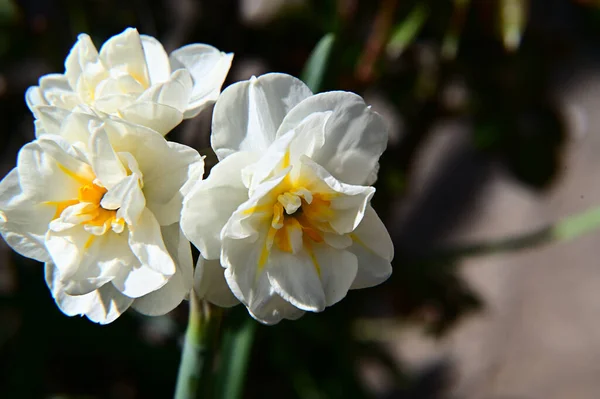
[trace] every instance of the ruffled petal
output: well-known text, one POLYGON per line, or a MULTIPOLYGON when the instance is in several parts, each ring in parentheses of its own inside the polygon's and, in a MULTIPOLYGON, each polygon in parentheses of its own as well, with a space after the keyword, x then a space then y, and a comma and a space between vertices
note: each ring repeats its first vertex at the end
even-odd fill
POLYGON ((377 175, 373 172, 378 166, 378 159, 386 148, 388 136, 385 123, 381 116, 373 111, 366 105, 361 97, 352 93, 339 91, 317 94, 306 99, 293 108, 286 116, 276 135, 280 136, 295 128, 315 113, 330 112, 325 125, 321 128, 313 130, 315 135, 322 135, 322 146, 312 148, 310 152, 304 153, 316 162, 321 165, 340 181, 350 184, 365 185, 374 183, 368 178, 377 175))
POLYGON ((391 262, 394 255, 394 247, 389 234, 385 226, 371 206, 368 205, 364 218, 357 228, 351 235, 354 243, 348 250, 356 255, 358 259, 358 271, 355 280, 352 285, 352 289, 368 288, 380 284, 389 278, 392 272, 391 262))
POLYGON ((171 276, 175 274, 176 268, 175 264, 165 246, 159 225, 151 211, 145 208, 140 217, 136 225, 130 228, 129 240, 129 244, 133 252, 142 264, 149 267, 153 270, 166 276, 171 276))
POLYGON ((202 111, 206 106, 213 103, 218 98, 221 88, 230 68, 233 56, 231 53, 224 53, 213 47, 205 44, 192 44, 180 48, 172 52, 170 56, 171 65, 173 70, 184 68, 191 74, 193 81, 193 87, 190 98, 185 111, 184 118, 192 118, 202 111))
POLYGON ((294 254, 276 250, 271 252, 266 266, 268 278, 275 292, 285 300, 301 310, 308 311, 319 312, 323 310, 327 304, 325 294, 319 277, 320 271, 319 263, 315 261, 314 254, 313 256, 304 250, 294 254))
POLYGON ((120 110, 120 114, 125 120, 150 128, 155 131, 160 133, 164 136, 175 127, 180 124, 183 119, 183 115, 181 111, 168 105, 160 104, 150 101, 137 101, 120 110))
POLYGON ((154 316, 166 314, 178 306, 184 298, 187 298, 192 288, 193 274, 193 267, 190 244, 183 235, 177 223, 173 225, 161 228, 167 249, 177 264, 177 268, 176 272, 163 287, 156 291, 137 299, 133 304, 133 308, 139 312, 147 315, 154 316))
POLYGON ((364 216, 365 210, 375 192, 373 187, 351 185, 340 182, 323 168, 304 155, 301 159, 300 174, 306 188, 313 192, 325 192, 331 196, 329 208, 335 215, 329 222, 332 228, 339 234, 344 234, 352 232, 358 225, 364 216))
POLYGON ((26 145, 20 150, 17 163, 20 185, 27 196, 37 203, 45 203, 51 206, 69 199, 77 198, 78 191, 83 181, 88 182, 93 180, 93 173, 90 167, 75 157, 73 153, 69 153, 68 143, 56 136, 46 140, 46 135, 40 139, 26 145))
POLYGON ((202 176, 204 172, 204 161, 197 151, 189 147, 177 143, 169 142, 168 144, 171 151, 171 162, 163 168, 164 176, 161 178, 155 173, 149 184, 151 184, 146 192, 147 207, 152 211, 161 226, 169 225, 180 221, 184 196, 191 190, 193 185, 202 180, 202 176))
POLYGON ((101 206, 106 209, 118 209, 116 216, 125 220, 126 223, 133 228, 136 226, 145 208, 145 199, 139 183, 139 177, 132 174, 121 181, 105 194, 101 201, 101 206))
MULTIPOLYGON (((126 237, 113 233, 109 233, 101 236, 85 235, 86 241, 81 245, 79 240, 81 227, 70 229, 71 235, 51 232, 54 241, 59 241, 61 236, 69 244, 72 240, 78 247, 63 245, 64 249, 69 252, 60 255, 67 256, 74 254, 79 254, 76 273, 63 273, 64 268, 57 268, 60 272, 64 291, 70 295, 84 295, 95 290, 112 281, 125 270, 130 270, 137 262, 128 245, 126 237)), ((53 241, 53 255, 57 243, 53 241)), ((53 260, 62 259, 62 257, 53 256, 53 260)))
POLYGON ((65 61, 65 76, 71 88, 76 89, 78 85, 81 75, 87 72, 89 74, 94 69, 98 70, 103 69, 102 63, 99 59, 98 52, 91 39, 87 34, 79 34, 77 41, 71 50, 65 61))
POLYGON ((71 110, 77 106, 80 101, 78 94, 74 91, 65 75, 57 74, 49 74, 40 78, 39 83, 39 89, 47 103, 53 106, 69 110, 71 110))
MULTIPOLYGON (((35 132, 36 138, 38 138, 45 134, 50 134, 61 135, 62 126, 70 116, 71 112, 65 109, 46 105, 40 105, 35 107, 36 127, 35 132)), ((86 137, 85 141, 87 141, 87 135, 86 137)))
POLYGON ((256 320, 267 325, 273 325, 279 323, 282 319, 296 320, 303 316, 305 312, 297 308, 276 294, 273 294, 258 307, 252 309, 248 308, 249 314, 256 320))
POLYGON ((256 158, 255 154, 239 152, 229 157, 213 167, 208 178, 202 181, 197 181, 189 194, 185 196, 181 216, 181 224, 185 235, 200 251, 202 255, 208 259, 218 259, 221 251, 221 243, 220 239, 221 231, 235 210, 248 199, 248 190, 244 185, 241 178, 241 169, 254 162, 256 158))
POLYGON ((219 259, 211 260, 207 260, 200 256, 196 265, 194 276, 194 289, 198 297, 206 300, 220 307, 230 307, 239 304, 239 300, 235 297, 228 286, 224 275, 225 270, 220 264, 219 259))
POLYGON ((312 253, 312 261, 318 267, 320 280, 321 280, 326 299, 326 305, 331 306, 343 299, 346 295, 357 275, 357 259, 355 255, 345 250, 341 250, 322 244, 313 244, 309 249, 312 253))
POLYGON ((91 134, 89 146, 90 148, 90 161, 96 177, 106 189, 110 189, 127 177, 128 173, 112 146, 108 136, 104 129, 98 129, 91 134))
POLYGON ((169 58, 162 45, 158 40, 153 37, 145 35, 140 35, 142 45, 146 61, 151 85, 153 85, 167 81, 171 74, 169 58))
POLYGON ((132 305, 133 299, 122 294, 111 284, 106 284, 96 291, 94 291, 90 307, 85 314, 88 319, 99 324, 108 324, 114 321, 132 305))
POLYGON ((217 102, 213 114, 211 143, 220 161, 234 152, 241 151, 264 152, 276 138, 276 133, 285 116, 292 108, 312 94, 308 87, 301 81, 289 75, 272 73, 231 85, 222 93, 217 102))
POLYGON ((141 95, 137 101, 142 102, 152 102, 160 104, 163 104, 176 109, 183 113, 187 106, 192 90, 192 79, 189 72, 184 69, 180 69, 173 72, 168 81, 166 81, 152 86, 141 95))
POLYGON ((100 58, 108 68, 115 69, 121 69, 126 72, 138 81, 143 87, 148 87, 150 82, 146 60, 140 36, 136 29, 128 27, 125 31, 108 39, 102 46, 99 53, 100 58))
POLYGON ((43 96, 43 94, 38 86, 32 86, 27 89, 25 95, 26 104, 36 118, 38 117, 36 107, 44 105, 48 105, 47 102, 43 96))
POLYGON ((55 210, 52 206, 36 204, 27 198, 22 191, 19 180, 18 171, 15 167, 0 183, 0 233, 9 246, 21 255, 43 262, 49 261, 50 257, 45 246, 45 235, 48 228, 48 224, 53 217, 55 210))

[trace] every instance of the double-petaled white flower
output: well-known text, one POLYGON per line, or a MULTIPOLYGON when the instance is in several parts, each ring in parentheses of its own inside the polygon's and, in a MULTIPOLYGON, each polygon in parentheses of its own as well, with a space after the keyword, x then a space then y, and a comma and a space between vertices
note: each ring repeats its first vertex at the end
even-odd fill
POLYGON ((223 53, 211 46, 203 44, 192 44, 180 48, 167 55, 162 45, 153 37, 138 34, 137 30, 130 28, 104 42, 99 53, 88 35, 82 33, 65 61, 65 73, 45 75, 39 81, 39 86, 31 87, 26 94, 27 103, 38 120, 38 129, 44 129, 39 107, 50 106, 55 107, 55 118, 64 118, 69 111, 108 114, 149 127, 163 134, 167 133, 184 119, 194 117, 206 106, 216 100, 231 64, 233 55, 223 53))
MULTIPOLYGON (((202 179, 204 162, 196 151, 186 146, 166 141, 162 135, 145 127, 112 118, 102 119, 79 113, 73 113, 58 123, 51 123, 52 117, 44 118, 47 122, 36 140, 24 146, 19 153, 17 166, 0 183, 0 231, 8 244, 20 254, 46 263, 46 281, 60 309, 68 315, 81 314, 98 323, 110 323, 130 306, 143 313, 152 315, 163 314, 177 306, 191 290, 193 268, 190 247, 179 226, 183 195, 189 180, 202 179)), ((47 110, 40 109, 42 118, 47 110)))
POLYGON ((221 305, 231 304, 232 298, 218 269, 218 259, 225 269, 225 279, 232 292, 258 321, 269 324, 300 317, 304 311, 318 312, 342 299, 349 289, 371 287, 384 281, 390 276, 393 246, 387 230, 369 203, 375 189, 369 186, 376 178, 379 158, 387 144, 387 132, 381 117, 370 109, 359 96, 346 92, 331 92, 315 95, 299 80, 284 74, 269 74, 229 86, 216 103, 213 118, 212 146, 220 160, 206 180, 198 182, 185 197, 182 213, 182 230, 208 261, 201 259, 197 269, 198 291, 207 299, 221 305))

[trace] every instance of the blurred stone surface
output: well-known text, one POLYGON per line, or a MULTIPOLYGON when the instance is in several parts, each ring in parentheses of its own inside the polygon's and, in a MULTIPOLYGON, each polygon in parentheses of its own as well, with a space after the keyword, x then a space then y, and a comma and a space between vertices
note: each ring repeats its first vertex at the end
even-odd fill
MULTIPOLYGON (((530 249, 515 253, 465 259, 460 271, 485 302, 485 310, 464 320, 442 339, 435 341, 424 336, 420 330, 406 329, 391 346, 397 357, 418 372, 432 362, 451 361, 453 379, 444 397, 463 399, 509 398, 514 399, 596 399, 600 392, 600 268, 598 261, 600 249, 600 231, 570 242, 530 249)), ((418 233, 411 238, 425 244, 443 242, 447 236, 457 243, 505 237, 533 230, 549 222, 600 204, 600 188, 596 176, 600 168, 600 91, 600 76, 582 75, 581 79, 557 87, 557 96, 561 101, 571 129, 569 140, 565 148, 562 174, 548 191, 537 194, 518 184, 497 166, 478 160, 468 141, 468 125, 444 124, 432 137, 421 153, 410 201, 396 216, 402 229, 412 224, 404 215, 414 214, 415 207, 425 207, 419 213, 423 215, 440 208, 437 204, 447 202, 446 212, 452 215, 429 215, 429 221, 414 223, 418 233), (445 190, 440 191, 440 176, 447 180, 445 190), (469 204, 461 207, 459 202, 468 198, 469 204), (448 223, 436 222, 441 216, 448 223), (485 178, 478 177, 478 173, 485 173, 485 178), (431 223, 437 223, 432 233, 431 223), (436 192, 427 191, 436 186, 436 192)))
POLYGON ((240 12, 242 20, 249 25, 262 25, 270 22, 284 7, 298 6, 304 3, 305 0, 242 0, 240 3, 240 12))

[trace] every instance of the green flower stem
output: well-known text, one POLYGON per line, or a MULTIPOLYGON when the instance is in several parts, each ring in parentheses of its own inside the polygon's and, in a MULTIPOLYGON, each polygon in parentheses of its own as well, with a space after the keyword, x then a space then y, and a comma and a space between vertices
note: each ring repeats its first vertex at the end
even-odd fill
POLYGON ((217 394, 214 398, 225 399, 238 399, 243 397, 243 390, 254 339, 258 323, 244 314, 244 318, 241 323, 237 323, 224 331, 222 342, 221 364, 216 380, 217 394))
POLYGON ((213 356, 213 342, 220 319, 220 310, 212 307, 209 303, 198 299, 194 291, 190 293, 189 310, 189 318, 176 386, 175 399, 192 399, 204 397, 203 393, 208 392, 208 383, 213 356))
POLYGON ((471 256, 478 256, 524 249, 551 243, 557 241, 568 241, 579 237, 600 228, 600 207, 596 207, 577 214, 566 217, 558 222, 524 234, 499 240, 466 245, 439 252, 435 257, 452 258, 471 256))

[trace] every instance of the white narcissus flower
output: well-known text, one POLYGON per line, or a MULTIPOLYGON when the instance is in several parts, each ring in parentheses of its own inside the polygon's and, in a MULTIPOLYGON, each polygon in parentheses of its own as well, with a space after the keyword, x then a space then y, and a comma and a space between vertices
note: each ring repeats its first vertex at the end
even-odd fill
POLYGON ((201 292, 207 300, 223 305, 230 301, 231 294, 224 292, 224 277, 234 295, 246 306, 253 317, 266 324, 274 324, 283 319, 296 319, 306 311, 319 312, 341 300, 349 289, 371 287, 384 281, 390 276, 393 245, 386 228, 370 205, 375 189, 369 186, 376 178, 379 158, 387 145, 387 132, 381 117, 370 109, 358 95, 346 92, 329 92, 315 95, 298 79, 282 74, 269 74, 229 86, 222 94, 214 107, 212 145, 220 161, 212 170, 208 178, 196 184, 185 197, 182 213, 182 230, 208 261, 201 260, 205 275, 198 277, 201 292), (225 270, 224 275, 215 271, 219 259, 225 270))
POLYGON ((55 113, 60 113, 63 119, 69 111, 110 114, 151 128, 163 134, 167 133, 183 120, 195 116, 204 108, 216 100, 230 67, 233 55, 224 53, 211 46, 203 44, 190 44, 175 50, 168 56, 160 42, 152 37, 138 34, 137 30, 130 28, 107 40, 98 52, 89 35, 81 34, 65 61, 65 73, 44 75, 39 81, 39 86, 29 88, 26 94, 27 104, 37 118, 38 130, 44 129, 38 108, 48 106, 56 107, 55 113))
POLYGON ((72 113, 60 124, 46 124, 47 130, 20 150, 17 165, 0 183, 0 232, 8 244, 18 253, 45 263, 46 281, 58 306, 67 315, 85 315, 93 321, 104 324, 112 322, 130 306, 144 314, 157 315, 169 312, 187 296, 192 286, 193 268, 190 245, 183 235, 179 226, 183 195, 187 189, 186 182, 203 178, 204 161, 196 151, 186 146, 166 141, 162 135, 147 128, 120 120, 102 120, 86 114, 72 113))

